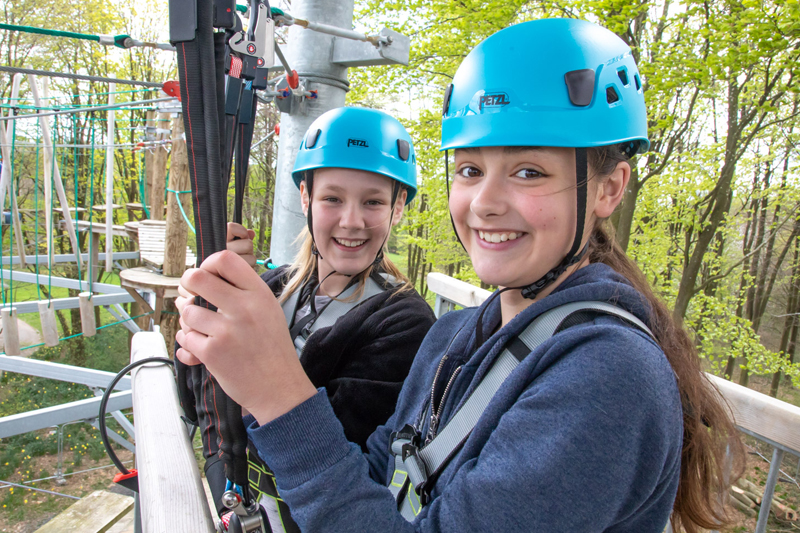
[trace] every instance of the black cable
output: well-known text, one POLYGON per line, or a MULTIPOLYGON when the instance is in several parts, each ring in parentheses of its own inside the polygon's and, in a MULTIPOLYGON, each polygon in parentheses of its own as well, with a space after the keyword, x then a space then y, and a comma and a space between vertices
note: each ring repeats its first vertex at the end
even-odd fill
POLYGON ((129 372, 133 369, 147 363, 158 362, 174 366, 174 362, 169 359, 161 357, 150 357, 132 363, 123 368, 111 381, 104 392, 100 403, 98 423, 101 434, 101 439, 108 455, 119 471, 126 475, 130 474, 111 447, 110 443, 107 436, 105 419, 107 404, 111 393, 114 389, 115 385, 129 372))

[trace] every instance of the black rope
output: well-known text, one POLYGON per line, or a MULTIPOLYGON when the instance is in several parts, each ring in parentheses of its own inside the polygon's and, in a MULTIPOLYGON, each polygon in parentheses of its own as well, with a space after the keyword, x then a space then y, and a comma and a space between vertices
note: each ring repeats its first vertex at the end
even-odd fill
POLYGON ((116 384, 129 372, 136 367, 149 363, 158 362, 174 366, 174 362, 170 359, 159 357, 150 357, 132 363, 123 368, 111 381, 105 390, 100 403, 98 419, 99 430, 101 434, 101 439, 107 454, 120 472, 126 475, 131 473, 122 463, 112 448, 108 438, 105 420, 107 404, 116 384))

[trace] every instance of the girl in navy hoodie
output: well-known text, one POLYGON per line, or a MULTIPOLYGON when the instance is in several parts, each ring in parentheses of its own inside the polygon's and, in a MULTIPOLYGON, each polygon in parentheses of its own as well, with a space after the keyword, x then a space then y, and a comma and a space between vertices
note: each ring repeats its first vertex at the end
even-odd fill
POLYGON ((366 453, 346 439, 323 389, 316 390, 302 371, 284 327, 279 304, 243 260, 223 251, 182 277, 184 295, 200 294, 221 309, 217 315, 183 300, 179 358, 190 364, 203 362, 231 396, 249 410, 248 434, 263 459, 272 466, 281 495, 303 531, 359 532, 368 531, 501 531, 662 533, 670 517, 676 529, 718 528, 726 519, 717 494, 723 486, 726 446, 736 467, 743 457, 733 424, 701 369, 692 341, 652 293, 642 275, 602 228, 620 201, 631 174, 630 158, 649 149, 642 82, 628 46, 613 33, 583 20, 550 19, 524 23, 502 30, 477 46, 462 63, 444 97, 442 150, 454 156, 450 210, 454 227, 481 281, 501 287, 481 307, 445 314, 428 333, 401 392, 394 415, 369 438, 366 453), (568 308, 546 335, 534 328, 568 308), (229 370, 230 366, 253 368, 247 377, 229 370))

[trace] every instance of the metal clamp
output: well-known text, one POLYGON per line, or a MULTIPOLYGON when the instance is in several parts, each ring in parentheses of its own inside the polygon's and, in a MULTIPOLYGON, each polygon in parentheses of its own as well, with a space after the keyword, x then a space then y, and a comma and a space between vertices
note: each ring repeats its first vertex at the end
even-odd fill
POLYGON ((223 493, 221 500, 224 505, 233 512, 235 516, 232 516, 228 526, 228 533, 268 533, 272 530, 267 529, 267 522, 265 512, 254 498, 249 505, 245 506, 241 493, 237 491, 234 485, 223 493))
POLYGON ((264 68, 271 67, 274 62, 274 22, 270 17, 268 7, 259 1, 256 11, 251 9, 251 25, 246 33, 242 30, 234 33, 228 43, 231 50, 243 56, 255 58, 255 68, 264 68))

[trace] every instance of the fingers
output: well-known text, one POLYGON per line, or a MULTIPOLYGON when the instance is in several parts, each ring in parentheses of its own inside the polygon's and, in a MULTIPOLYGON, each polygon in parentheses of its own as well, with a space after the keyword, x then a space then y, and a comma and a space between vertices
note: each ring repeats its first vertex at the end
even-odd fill
MULTIPOLYGON (((206 268, 194 269, 183 274, 180 285, 190 294, 197 294, 218 308, 230 310, 235 308, 237 302, 241 302, 241 292, 231 280, 237 272, 230 271, 223 265, 220 270, 219 267, 212 270, 206 268), (224 272, 223 276, 220 272, 224 272)), ((231 263, 239 265, 255 276, 258 277, 246 262, 232 253, 223 250, 222 254, 229 254, 232 259, 231 263)), ((204 264, 212 260, 216 254, 204 260, 204 264)))
MULTIPOLYGON (((212 274, 227 281, 232 286, 242 290, 268 291, 267 287, 261 279, 247 263, 244 259, 233 253, 226 250, 227 251, 218 252, 210 256, 204 261, 199 270, 212 274)), ((204 292, 200 292, 201 295, 210 301, 211 291, 208 295, 204 292)), ((194 291, 196 286, 185 283, 188 290, 194 291)), ((213 303, 219 307, 223 304, 213 303)))
POLYGON ((241 239, 233 241, 229 241, 226 246, 228 251, 235 253, 241 257, 253 268, 256 266, 256 258, 254 252, 252 239, 241 239))
POLYGON ((185 365, 193 366, 204 363, 192 350, 192 348, 196 349, 203 346, 200 345, 205 337, 196 333, 188 333, 180 329, 176 334, 176 340, 181 347, 176 351, 176 355, 185 365))
MULTIPOLYGON (((179 284, 178 289, 179 294, 180 296, 186 298, 190 298, 198 295, 191 292, 182 285, 179 284)), ((191 271, 195 270, 197 269, 191 268, 193 269, 188 269, 183 275, 191 271)))
POLYGON ((185 333, 192 331, 200 333, 207 336, 217 336, 225 331, 225 317, 216 312, 204 308, 196 305, 186 305, 181 313, 180 322, 181 326, 185 333))
POLYGON ((235 239, 251 239, 255 236, 255 232, 246 228, 242 225, 237 223, 229 222, 227 225, 227 230, 226 241, 231 243, 235 239))
POLYGON ((176 351, 176 357, 183 363, 189 366, 193 366, 198 365, 203 363, 186 349, 182 347, 176 351))

